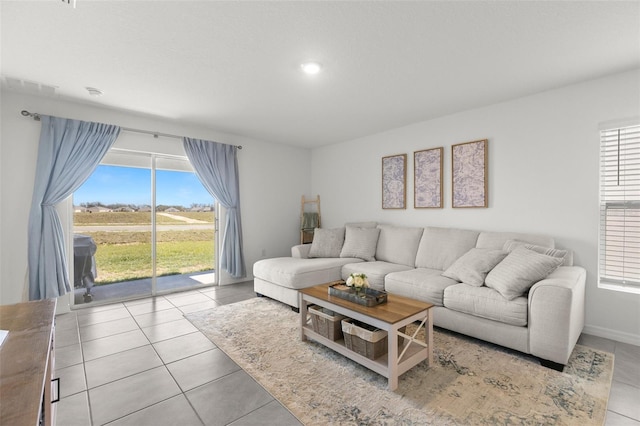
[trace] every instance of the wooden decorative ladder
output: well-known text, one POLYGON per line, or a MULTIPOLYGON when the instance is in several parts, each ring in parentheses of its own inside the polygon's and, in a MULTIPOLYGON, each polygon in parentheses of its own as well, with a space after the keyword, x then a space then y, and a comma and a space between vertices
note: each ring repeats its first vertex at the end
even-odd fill
POLYGON ((301 199, 300 222, 300 244, 312 243, 315 228, 319 228, 321 224, 320 196, 318 195, 313 199, 306 199, 304 194, 301 199))

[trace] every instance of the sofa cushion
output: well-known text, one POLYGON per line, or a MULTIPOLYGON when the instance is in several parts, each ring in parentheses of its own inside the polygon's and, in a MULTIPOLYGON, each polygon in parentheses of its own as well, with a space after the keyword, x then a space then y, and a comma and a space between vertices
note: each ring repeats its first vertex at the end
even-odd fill
POLYGON ((553 248, 541 246, 536 245, 521 241, 515 240, 507 240, 503 248, 504 251, 509 252, 513 251, 517 247, 523 246, 528 249, 532 250, 538 253, 560 258, 563 260, 562 265, 567 266, 572 266, 572 255, 566 250, 561 250, 553 248))
POLYGON ((444 271, 463 255, 476 245, 476 241, 479 233, 474 231, 451 228, 426 227, 420 242, 416 259, 415 266, 419 268, 438 269, 436 270, 444 271))
POLYGON ((522 295, 529 290, 532 285, 545 278, 562 263, 562 259, 538 253, 523 247, 518 247, 506 256, 504 260, 497 265, 487 276, 485 280, 486 286, 495 289, 507 299, 512 300, 522 295))
POLYGON ((298 258, 309 258, 309 253, 311 246, 311 244, 300 244, 298 245, 292 246, 291 251, 291 257, 298 258))
POLYGON ((376 251, 376 260, 377 260, 414 267, 419 242, 423 232, 423 228, 404 227, 400 227, 385 225, 379 225, 380 234, 376 251))
POLYGON ((345 233, 345 227, 340 228, 328 229, 319 228, 315 228, 314 232, 313 239, 309 253, 309 258, 333 258, 340 257, 341 251, 344 243, 345 233))
POLYGON ((367 277, 371 288, 378 290, 384 290, 385 286, 384 284, 385 276, 390 273, 400 271, 408 270, 413 268, 409 266, 379 261, 374 261, 372 262, 365 262, 353 264, 347 264, 342 267, 341 276, 342 279, 346 280, 350 274, 354 273, 355 274, 364 273, 367 277))
POLYGON ((528 301, 526 297, 517 297, 512 300, 507 300, 497 291, 487 287, 477 287, 464 284, 451 285, 444 290, 444 306, 449 309, 508 324, 518 326, 526 326, 528 318, 528 301))
POLYGON ((367 228, 376 228, 378 224, 377 222, 373 221, 370 221, 366 222, 358 222, 346 223, 345 225, 346 227, 367 228))
POLYGON ((495 266, 505 258, 508 253, 506 251, 498 250, 473 248, 458 259, 448 268, 441 275, 469 285, 478 286, 482 286, 487 275, 495 266))
POLYGON ((450 278, 442 276, 442 271, 438 270, 421 268, 398 272, 388 274, 385 279, 385 290, 391 293, 415 299, 432 303, 438 306, 443 306, 443 299, 444 289, 449 286, 458 284, 458 282, 450 278))
POLYGON ((345 258, 359 258, 367 261, 371 261, 375 260, 376 248, 380 231, 378 228, 363 228, 347 226, 346 228, 344 244, 340 253, 340 257, 345 258))
POLYGON ((306 288, 310 286, 342 279, 341 278, 341 269, 344 264, 363 262, 361 259, 353 258, 324 258, 304 259, 288 257, 281 257, 279 258, 264 259, 254 263, 253 270, 254 277, 289 288, 296 289, 306 288))
POLYGON ((480 232, 475 247, 479 248, 502 249, 508 240, 514 240, 523 241, 532 244, 547 247, 554 248, 555 244, 553 238, 535 234, 531 234, 508 232, 480 232))

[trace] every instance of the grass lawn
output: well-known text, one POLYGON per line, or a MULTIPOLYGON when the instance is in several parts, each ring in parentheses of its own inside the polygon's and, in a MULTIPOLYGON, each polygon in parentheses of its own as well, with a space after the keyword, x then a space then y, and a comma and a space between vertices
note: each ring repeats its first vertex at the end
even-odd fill
MULTIPOLYGON (((151 244, 151 231, 136 231, 132 232, 126 231, 115 232, 105 231, 98 231, 96 232, 83 232, 83 235, 88 235, 92 237, 94 241, 99 247, 103 245, 131 245, 147 243, 151 244)), ((187 241, 198 241, 209 242, 213 245, 214 229, 204 229, 202 230, 166 231, 158 231, 156 237, 158 243, 165 243, 187 241)))
MULTIPOLYGON (((74 215, 74 226, 84 226, 135 225, 151 224, 151 212, 117 212, 95 213, 76 213, 74 215)), ((214 222, 214 212, 172 212, 171 215, 194 219, 210 223, 214 222)), ((161 224, 178 224, 186 222, 173 218, 158 214, 156 217, 156 223, 161 224)))
MULTIPOLYGON (((91 236, 98 247, 95 256, 98 275, 95 285, 108 284, 118 282, 151 277, 151 231, 144 232, 138 231, 133 232, 125 231, 110 232, 106 231, 92 232, 82 231, 83 234, 91 236)), ((186 229, 175 231, 157 231, 156 236, 156 268, 158 276, 190 273, 214 269, 214 229, 186 229)), ((108 225, 141 224, 150 223, 151 216, 147 213, 115 213, 76 213, 73 217, 84 216, 82 221, 74 221, 77 226, 90 225, 84 220, 86 216, 99 217, 103 216, 112 219, 123 220, 115 222, 94 222, 90 224, 108 225)), ((213 222, 213 213, 188 212, 189 218, 213 222), (209 215, 207 220, 203 215, 209 215)), ((177 221, 172 224, 185 222, 177 221)))
MULTIPOLYGON (((98 276, 96 280, 96 285, 107 284, 117 282, 151 277, 151 247, 150 243, 122 244, 110 244, 99 246, 95 256, 98 272, 98 276)), ((160 276, 210 270, 214 268, 214 249, 213 241, 185 241, 157 242, 157 275, 160 276)))
POLYGON ((214 221, 214 212, 178 212, 174 213, 170 213, 173 215, 180 216, 187 218, 199 220, 201 221, 213 223, 214 221))

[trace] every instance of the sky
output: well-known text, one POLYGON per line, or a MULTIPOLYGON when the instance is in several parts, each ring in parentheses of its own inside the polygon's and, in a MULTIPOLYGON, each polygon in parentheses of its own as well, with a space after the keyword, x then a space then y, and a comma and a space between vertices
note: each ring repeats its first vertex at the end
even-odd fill
MULTIPOLYGON (((100 202, 105 205, 118 204, 151 205, 151 169, 100 165, 89 178, 74 194, 73 201, 74 205, 79 205, 83 203, 100 202)), ((213 204, 213 198, 202 185, 195 174, 191 172, 157 170, 156 175, 156 205, 164 205, 190 207, 194 204, 213 204)))

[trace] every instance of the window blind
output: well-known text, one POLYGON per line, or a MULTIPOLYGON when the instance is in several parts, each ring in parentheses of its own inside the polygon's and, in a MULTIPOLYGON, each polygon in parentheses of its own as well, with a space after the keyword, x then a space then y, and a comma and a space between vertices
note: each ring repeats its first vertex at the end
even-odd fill
POLYGON ((640 287, 640 125, 601 131, 600 172, 600 209, 599 244, 599 283, 627 286, 640 287))

